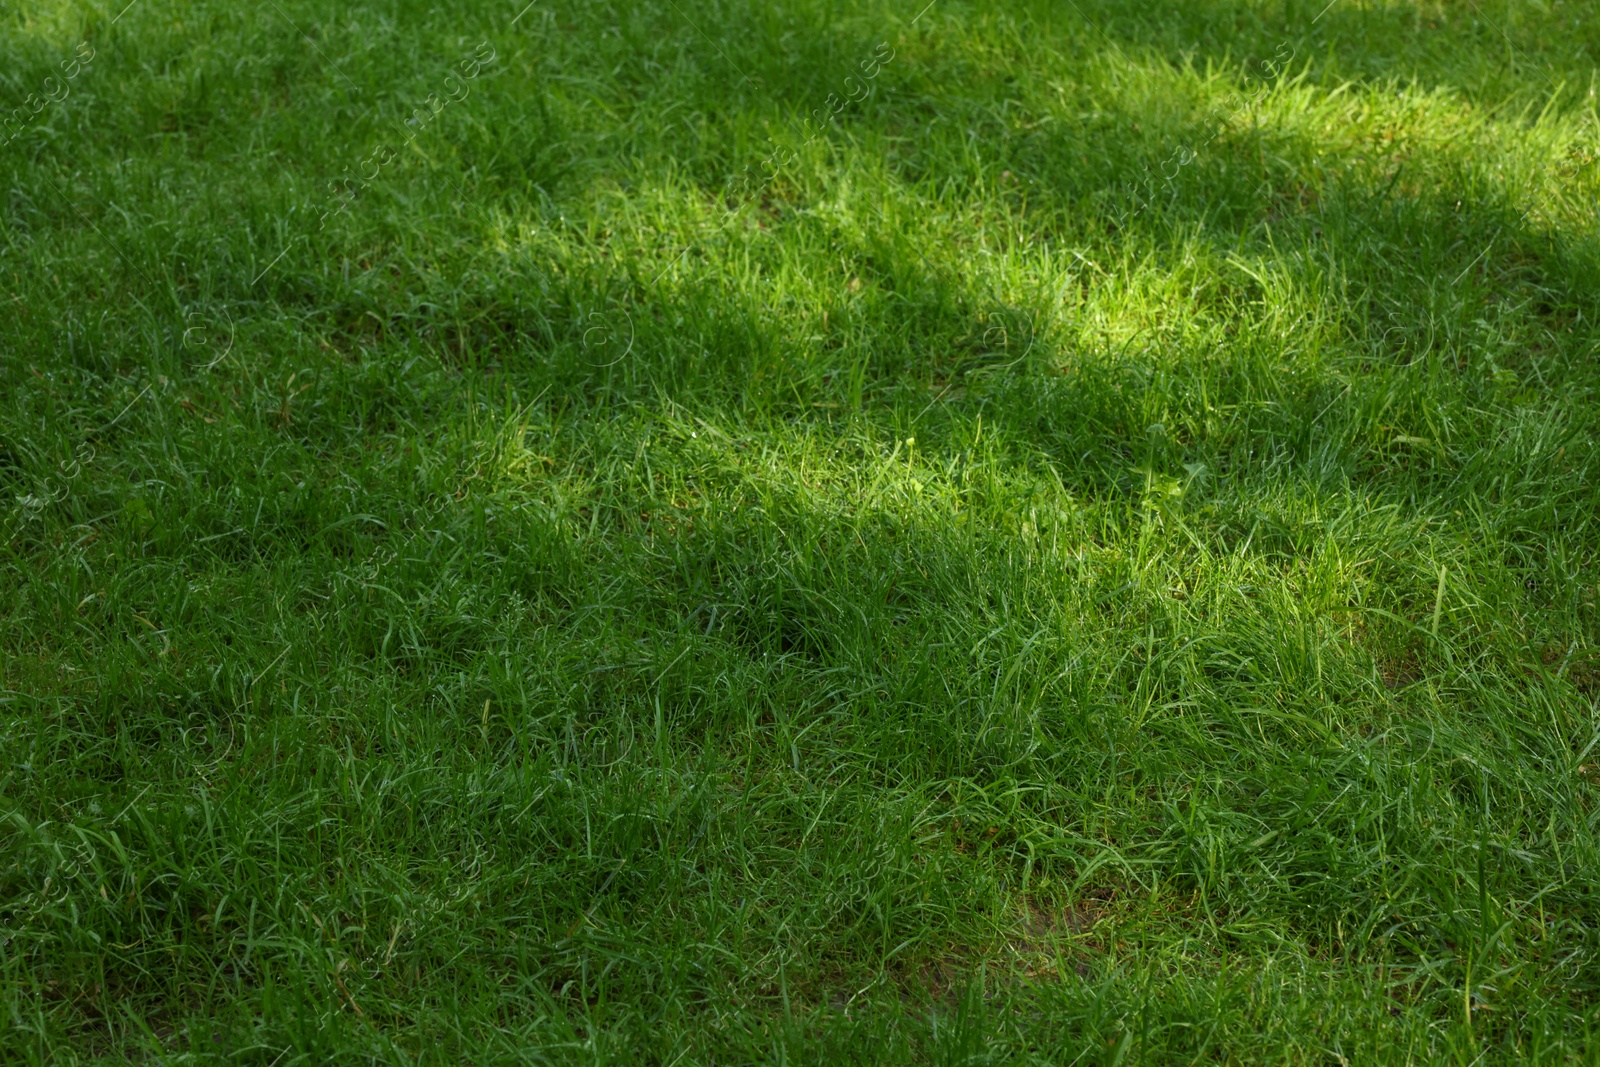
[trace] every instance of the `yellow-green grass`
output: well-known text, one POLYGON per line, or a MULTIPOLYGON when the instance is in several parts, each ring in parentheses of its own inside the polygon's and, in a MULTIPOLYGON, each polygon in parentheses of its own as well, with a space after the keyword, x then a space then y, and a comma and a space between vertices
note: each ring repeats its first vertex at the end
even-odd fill
POLYGON ((140 0, 127 9, 63 2, 0 5, 0 112, 22 108, 0 174, 0 1063, 214 1063, 1589 1063, 1600 1059, 1600 535, 1597 7, 1574 0, 1261 0, 573 3, 140 0))

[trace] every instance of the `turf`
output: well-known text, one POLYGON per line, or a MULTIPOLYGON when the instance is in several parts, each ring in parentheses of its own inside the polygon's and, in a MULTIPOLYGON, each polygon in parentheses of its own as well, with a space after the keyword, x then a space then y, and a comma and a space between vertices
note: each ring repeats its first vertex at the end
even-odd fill
POLYGON ((139 0, 0 3, 0 183, 0 1061, 7 1063, 1462 1063, 1600 1062, 1600 334, 1599 7, 1579 0, 1076 0, 515 2, 139 0))

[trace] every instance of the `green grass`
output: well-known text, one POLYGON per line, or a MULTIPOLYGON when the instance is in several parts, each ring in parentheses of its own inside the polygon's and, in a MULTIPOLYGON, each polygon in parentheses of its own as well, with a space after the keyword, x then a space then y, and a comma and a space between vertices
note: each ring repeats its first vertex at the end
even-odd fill
POLYGON ((142 0, 134 4, 0 3, 0 99, 26 115, 0 166, 0 1063, 328 1063, 1600 1063, 1600 168, 1600 7, 1577 0, 1133 0, 887 2, 679 0, 511 3, 142 0), (90 50, 58 103, 23 103, 90 50), (330 182, 377 169, 340 213, 330 182), (494 53, 473 78, 445 81, 484 41, 494 53))

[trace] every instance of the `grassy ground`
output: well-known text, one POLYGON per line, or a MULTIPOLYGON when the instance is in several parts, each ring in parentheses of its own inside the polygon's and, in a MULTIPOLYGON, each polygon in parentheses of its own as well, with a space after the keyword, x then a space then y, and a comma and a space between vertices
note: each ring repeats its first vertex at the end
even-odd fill
POLYGON ((0 4, 0 83, 16 114, 0 164, 0 1062, 251 1063, 1556 1063, 1600 1061, 1600 426, 1598 7, 1579 0, 1025 0, 581 2, 239 0, 11 3, 0 4))

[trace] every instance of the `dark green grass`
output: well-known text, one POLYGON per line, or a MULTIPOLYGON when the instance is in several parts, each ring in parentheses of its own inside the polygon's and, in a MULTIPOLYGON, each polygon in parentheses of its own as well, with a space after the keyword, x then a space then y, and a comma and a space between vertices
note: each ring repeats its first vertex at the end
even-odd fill
POLYGON ((1600 653, 1598 8, 1574 1, 1026 3, 690 3, 520 5, 143 0, 125 12, 57 2, 0 6, 0 85, 9 111, 89 41, 95 56, 0 155, 0 1062, 316 1062, 1591 1063, 1600 1058, 1600 653), (327 225, 328 184, 386 143, 483 41, 496 58, 327 225), (884 43, 894 56, 818 136, 796 128, 884 43))

